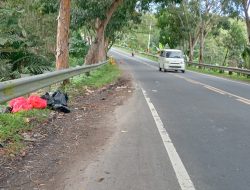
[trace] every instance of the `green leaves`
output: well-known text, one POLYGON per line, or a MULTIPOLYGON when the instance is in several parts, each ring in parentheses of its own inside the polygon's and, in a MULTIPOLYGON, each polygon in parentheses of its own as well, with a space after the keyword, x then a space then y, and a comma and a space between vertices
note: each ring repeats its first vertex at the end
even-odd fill
MULTIPOLYGON (((0 6, 0 69, 1 81, 5 80, 14 79, 20 77, 20 73, 39 74, 46 70, 51 70, 52 62, 54 58, 54 55, 51 56, 52 52, 48 52, 47 48, 53 41, 50 36, 50 28, 46 26, 51 25, 48 15, 39 16, 40 14, 34 6, 40 1, 34 2, 30 0, 26 0, 24 5, 23 0, 15 1, 10 0, 3 3, 4 6, 0 6), (46 27, 46 37, 43 33, 44 29, 41 27, 46 27), (45 24, 42 23, 43 19, 47 19, 45 24), (51 38, 48 40, 46 39, 51 38), (52 59, 49 58, 53 57, 52 59)), ((56 36, 56 30, 52 31, 52 38, 56 36)), ((56 15, 54 18, 52 17, 55 21, 56 15)), ((54 23, 56 27, 56 20, 54 23)))

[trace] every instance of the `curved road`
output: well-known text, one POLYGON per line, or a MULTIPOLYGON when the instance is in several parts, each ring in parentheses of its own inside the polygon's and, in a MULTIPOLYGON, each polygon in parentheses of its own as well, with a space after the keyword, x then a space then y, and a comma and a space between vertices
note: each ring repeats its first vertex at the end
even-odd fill
POLYGON ((157 63, 137 56, 133 57, 116 49, 112 49, 111 54, 124 69, 132 73, 136 84, 135 94, 128 103, 117 110, 117 126, 121 132, 104 154, 85 171, 85 181, 83 185, 84 189, 92 190, 131 190, 172 190, 179 189, 184 190, 188 189, 207 190, 245 190, 250 189, 250 85, 243 83, 188 71, 184 74, 169 72, 159 72, 157 63))

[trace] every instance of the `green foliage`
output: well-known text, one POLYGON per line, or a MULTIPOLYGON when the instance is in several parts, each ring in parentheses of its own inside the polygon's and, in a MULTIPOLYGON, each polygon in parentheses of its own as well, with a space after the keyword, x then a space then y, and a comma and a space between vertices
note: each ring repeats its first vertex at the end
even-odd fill
MULTIPOLYGON (((118 7, 118 8, 114 13, 106 28, 105 34, 106 42, 108 42, 109 47, 114 43, 117 38, 121 38, 123 34, 127 31, 131 29, 131 24, 140 22, 140 17, 142 12, 149 10, 150 4, 156 0, 123 0, 122 5, 118 7)), ((92 35, 95 39, 95 28, 97 20, 105 20, 107 11, 108 11, 111 5, 114 0, 108 0, 102 1, 92 0, 86 1, 78 0, 73 3, 72 16, 72 26, 80 28, 84 26, 86 30, 87 35, 92 35)), ((157 3, 162 3, 166 4, 170 0, 158 0, 157 3)))
MULTIPOLYGON (((21 73, 38 74, 43 73, 44 70, 51 70, 54 59, 54 53, 48 50, 51 45, 51 38, 49 39, 45 36, 50 36, 49 26, 45 31, 46 24, 48 26, 54 24, 53 22, 50 22, 51 17, 48 17, 43 15, 39 16, 40 12, 35 12, 38 10, 34 7, 38 0, 32 5, 32 1, 28 0, 24 1, 20 0, 18 2, 10 1, 0 4, 0 70, 1 76, 0 81, 12 79, 19 78, 21 73), (39 23, 39 21, 47 20, 45 26, 43 26, 43 23, 39 23)), ((53 33, 55 38, 56 33, 53 33)))
POLYGON ((159 31, 157 27, 156 26, 156 21, 157 23, 155 16, 152 14, 142 14, 140 23, 136 22, 137 23, 132 22, 130 28, 123 34, 119 40, 117 40, 117 44, 123 46, 138 50, 145 51, 147 51, 149 34, 150 34, 151 38, 150 43, 150 51, 157 51, 157 49, 159 45, 159 31), (150 25, 152 26, 150 31, 150 25))
POLYGON ((186 28, 182 25, 178 16, 179 12, 181 11, 180 8, 170 7, 172 8, 167 8, 160 11, 160 13, 158 13, 157 18, 158 20, 157 25, 160 29, 160 37, 159 42, 166 45, 166 44, 171 48, 175 48, 180 44, 183 39, 185 39, 186 34, 185 32, 186 28))
POLYGON ((86 53, 87 54, 89 47, 83 39, 80 33, 80 31, 73 31, 70 38, 69 43, 69 52, 71 57, 81 58, 85 57, 86 53))
POLYGON ((71 81, 72 85, 76 87, 80 87, 85 86, 95 88, 101 87, 112 82, 116 81, 120 75, 121 74, 119 69, 117 65, 107 64, 96 70, 91 72, 89 76, 83 75, 78 76, 74 77, 71 81))
POLYGON ((250 45, 246 46, 242 54, 242 56, 244 60, 244 66, 243 64, 244 68, 250 69, 250 46, 248 46, 250 45))
POLYGON ((246 32, 244 29, 244 23, 241 21, 234 20, 230 20, 230 29, 225 32, 224 31, 223 40, 223 45, 229 50, 228 59, 228 65, 237 67, 238 65, 241 61, 241 55, 244 50, 245 45, 246 47, 247 41, 246 36, 246 32))

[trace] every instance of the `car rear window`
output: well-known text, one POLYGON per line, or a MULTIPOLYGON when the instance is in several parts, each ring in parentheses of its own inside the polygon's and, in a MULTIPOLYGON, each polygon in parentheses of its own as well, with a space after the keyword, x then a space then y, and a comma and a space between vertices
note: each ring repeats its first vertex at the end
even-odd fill
POLYGON ((182 58, 183 56, 181 51, 170 51, 166 52, 166 58, 182 58))

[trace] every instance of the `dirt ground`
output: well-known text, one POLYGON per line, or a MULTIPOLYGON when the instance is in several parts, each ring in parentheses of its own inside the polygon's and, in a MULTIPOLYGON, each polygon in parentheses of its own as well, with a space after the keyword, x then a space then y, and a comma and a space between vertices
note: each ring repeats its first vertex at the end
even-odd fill
POLYGON ((58 185, 62 176, 66 176, 70 168, 74 167, 75 163, 81 162, 81 168, 78 169, 83 171, 90 161, 94 159, 98 153, 103 150, 105 145, 114 134, 116 130, 113 124, 114 121, 113 114, 116 107, 122 105, 133 92, 132 82, 128 75, 124 74, 116 83, 108 85, 100 89, 94 90, 89 90, 87 93, 78 95, 71 99, 69 105, 72 113, 66 114, 52 112, 48 120, 30 132, 30 136, 36 140, 32 142, 27 143, 27 150, 22 153, 18 156, 11 159, 0 158, 0 190, 21 190, 37 189, 41 190, 58 189, 58 185))

